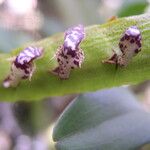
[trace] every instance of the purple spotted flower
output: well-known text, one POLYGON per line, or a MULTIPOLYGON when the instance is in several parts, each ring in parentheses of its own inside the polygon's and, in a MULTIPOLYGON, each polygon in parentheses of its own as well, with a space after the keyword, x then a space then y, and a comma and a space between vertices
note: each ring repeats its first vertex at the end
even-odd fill
POLYGON ((20 52, 19 54, 12 63, 11 68, 11 72, 9 76, 4 80, 3 85, 6 89, 7 88, 12 86, 13 87, 17 86, 21 79, 31 79, 32 75, 33 74, 35 69, 35 64, 34 66, 33 60, 38 58, 42 56, 43 52, 43 48, 33 47, 27 47, 27 48, 20 52))
POLYGON ((115 64, 121 66, 126 66, 129 62, 135 55, 141 51, 142 44, 142 40, 141 33, 137 26, 132 26, 128 28, 127 27, 126 31, 125 31, 120 39, 119 43, 119 47, 121 52, 121 54, 117 54, 115 51, 114 54, 111 58, 107 59, 109 60, 104 61, 104 63, 108 63, 115 64))
POLYGON ((77 68, 80 67, 84 60, 84 54, 81 48, 80 49, 80 44, 83 39, 84 39, 85 35, 85 33, 83 25, 79 25, 68 29, 65 33, 64 42, 62 46, 57 50, 56 55, 57 60, 58 64, 58 68, 57 66, 52 72, 53 74, 58 75, 61 79, 65 79, 69 78, 70 73, 71 69, 77 68))

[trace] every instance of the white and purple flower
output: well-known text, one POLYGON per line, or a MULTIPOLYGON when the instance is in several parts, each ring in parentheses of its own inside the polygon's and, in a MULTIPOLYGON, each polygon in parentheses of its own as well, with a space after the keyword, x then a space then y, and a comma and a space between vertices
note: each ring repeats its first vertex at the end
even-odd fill
POLYGON ((11 71, 9 76, 4 80, 3 85, 5 88, 12 87, 16 87, 22 79, 28 79, 30 80, 35 70, 35 66, 33 62, 33 60, 34 60, 42 56, 43 52, 43 48, 31 47, 31 46, 24 49, 24 50, 19 53, 19 54, 12 63, 11 67, 11 71))
POLYGON ((65 79, 69 78, 70 72, 72 69, 81 67, 82 62, 83 64, 84 58, 84 54, 81 48, 80 49, 80 44, 85 37, 85 33, 83 25, 79 25, 68 29, 65 33, 64 42, 62 46, 57 50, 56 55, 57 60, 58 64, 58 68, 57 66, 52 72, 53 74, 58 75, 61 79, 65 79))
POLYGON ((128 28, 124 33, 120 39, 119 43, 120 53, 121 54, 117 54, 115 51, 114 54, 107 60, 102 62, 106 63, 115 64, 121 66, 126 66, 132 58, 136 55, 141 51, 142 43, 142 39, 140 30, 136 27, 138 26, 132 26, 128 28))

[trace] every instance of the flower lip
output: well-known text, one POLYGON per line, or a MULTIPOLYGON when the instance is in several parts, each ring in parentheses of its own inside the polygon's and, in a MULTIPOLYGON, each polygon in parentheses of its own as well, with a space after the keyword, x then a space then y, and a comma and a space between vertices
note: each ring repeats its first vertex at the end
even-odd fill
POLYGON ((136 27, 138 26, 133 26, 129 27, 126 31, 126 33, 127 35, 136 37, 140 35, 141 34, 138 28, 136 27))
POLYGON ((43 52, 43 48, 31 47, 31 46, 24 49, 24 50, 20 52, 20 53, 16 58, 15 63, 18 64, 22 65, 27 64, 31 62, 35 59, 42 56, 43 52))
POLYGON ((79 24, 80 25, 70 28, 65 32, 64 43, 63 45, 66 50, 67 48, 72 50, 72 51, 76 50, 83 39, 84 39, 85 35, 84 29, 83 25, 79 24))

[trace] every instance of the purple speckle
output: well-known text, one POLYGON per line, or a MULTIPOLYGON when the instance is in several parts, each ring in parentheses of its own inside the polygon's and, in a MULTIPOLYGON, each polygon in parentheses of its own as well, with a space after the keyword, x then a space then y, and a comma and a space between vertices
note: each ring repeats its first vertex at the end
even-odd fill
POLYGON ((123 36, 120 40, 120 41, 124 41, 125 39, 123 36))
POLYGON ((138 53, 140 50, 139 49, 135 49, 135 53, 138 53))
POLYGON ((79 61, 74 60, 74 64, 78 66, 79 66, 79 61))
POLYGON ((130 36, 129 38, 129 35, 125 34, 124 38, 125 40, 129 40, 130 36))
POLYGON ((123 44, 120 43, 119 46, 121 48, 123 48, 123 44))
POLYGON ((141 41, 137 41, 136 43, 140 49, 141 46, 141 41))
POLYGON ((130 43, 134 43, 136 41, 133 39, 131 39, 130 43))
POLYGON ((76 55, 76 51, 70 50, 66 53, 69 55, 73 57, 77 56, 76 55))

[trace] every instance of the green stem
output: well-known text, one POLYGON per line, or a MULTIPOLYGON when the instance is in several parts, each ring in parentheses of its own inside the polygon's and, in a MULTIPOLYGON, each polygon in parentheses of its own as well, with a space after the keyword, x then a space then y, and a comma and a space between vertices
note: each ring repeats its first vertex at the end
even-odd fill
MULTIPOLYGON (((86 28, 86 37, 84 41, 81 46, 84 51, 85 55, 85 61, 83 64, 81 69, 77 69, 72 71, 69 80, 61 80, 57 77, 47 72, 51 70, 56 67, 57 63, 55 59, 50 60, 54 55, 58 47, 62 44, 63 40, 63 34, 58 34, 51 37, 38 42, 33 43, 30 45, 43 47, 45 49, 45 53, 43 58, 36 61, 37 69, 33 77, 31 82, 26 80, 21 82, 21 84, 16 88, 4 89, 1 85, 0 90, 0 100, 5 100, 14 101, 22 99, 27 100, 37 100, 45 98, 45 97, 62 95, 76 93, 81 93, 106 88, 128 84, 136 84, 149 79, 150 73, 150 22, 150 14, 144 14, 144 15, 122 18, 114 20, 105 24, 91 26, 86 28), (119 40, 122 34, 128 27, 136 24, 141 31, 142 35, 142 51, 135 57, 133 59, 126 68, 119 68, 116 70, 114 65, 102 64, 101 61, 109 57, 112 53, 112 48, 116 51, 119 50, 118 46, 119 40)), ((21 50, 26 47, 24 46, 14 51, 10 54, 0 54, 0 82, 2 82, 9 72, 10 68, 10 63, 5 59, 9 57, 16 55, 21 50)))

